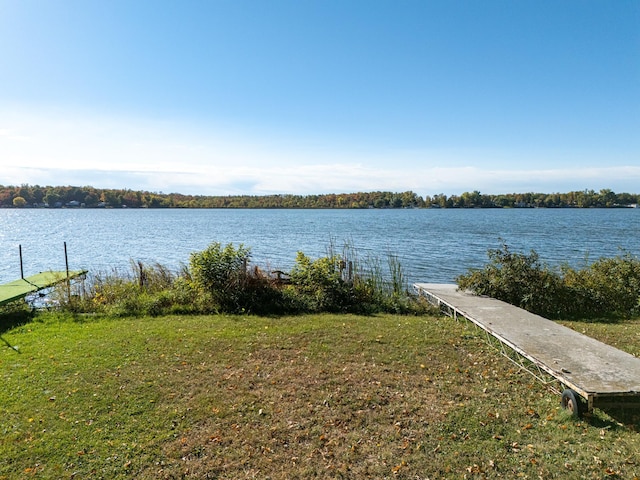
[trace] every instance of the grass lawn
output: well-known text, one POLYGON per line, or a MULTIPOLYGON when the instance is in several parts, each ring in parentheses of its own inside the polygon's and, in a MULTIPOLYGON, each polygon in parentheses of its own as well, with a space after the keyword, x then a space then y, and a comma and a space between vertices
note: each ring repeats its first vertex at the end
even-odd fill
MULTIPOLYGON (((129 319, 82 319, 47 314, 1 335, 20 353, 0 343, 0 456, 0 478, 217 478, 224 479, 381 478, 430 479, 441 478, 640 478, 640 423, 623 426, 599 410, 588 420, 574 420, 559 408, 559 398, 496 353, 463 324, 446 317, 360 316, 326 315, 275 318, 232 316, 184 316, 129 319)), ((640 320, 604 325, 573 322, 568 325, 640 356, 640 320)))

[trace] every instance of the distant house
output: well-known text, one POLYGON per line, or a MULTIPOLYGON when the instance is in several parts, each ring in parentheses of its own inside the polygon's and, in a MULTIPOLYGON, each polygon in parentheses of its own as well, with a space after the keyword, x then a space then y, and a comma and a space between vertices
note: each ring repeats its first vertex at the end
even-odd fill
POLYGON ((74 200, 71 201, 66 203, 66 206, 69 207, 79 207, 81 202, 74 200))

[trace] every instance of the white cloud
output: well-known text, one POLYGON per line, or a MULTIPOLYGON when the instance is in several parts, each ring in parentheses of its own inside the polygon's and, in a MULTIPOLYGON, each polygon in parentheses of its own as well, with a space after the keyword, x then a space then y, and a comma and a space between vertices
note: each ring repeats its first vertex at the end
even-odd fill
POLYGON ((0 183, 9 184, 27 183, 45 185, 71 184, 76 185, 91 185, 103 188, 127 188, 191 194, 256 194, 289 193, 298 194, 384 190, 397 191, 413 190, 422 195, 433 195, 438 193, 459 194, 465 191, 479 190, 484 193, 541 192, 564 192, 574 190, 610 188, 615 185, 620 185, 613 191, 638 193, 635 189, 640 182, 640 167, 609 167, 585 169, 578 173, 569 169, 547 170, 485 170, 476 167, 434 168, 406 171, 391 169, 369 168, 355 164, 319 164, 296 167, 269 166, 254 168, 227 166, 208 166, 179 170, 109 170, 26 168, 4 168, 0 183))
POLYGON ((26 136, 18 134, 15 130, 7 128, 0 128, 0 141, 5 140, 20 142, 29 140, 30 139, 26 136))
POLYGON ((496 152, 452 151, 384 151, 373 153, 356 149, 335 151, 310 147, 281 139, 249 138, 224 128, 180 125, 167 122, 137 121, 74 115, 0 112, 0 184, 91 185, 101 188, 125 188, 196 194, 252 194, 291 193, 298 194, 384 190, 397 191, 413 190, 422 195, 442 193, 451 194, 475 190, 485 193, 503 193, 528 191, 549 192, 604 188, 635 193, 640 182, 640 167, 619 165, 583 168, 566 168, 558 161, 558 168, 528 168, 529 165, 548 165, 553 159, 535 159, 531 153, 511 169, 503 158, 518 155, 512 152, 497 152, 502 160, 495 163, 496 152))

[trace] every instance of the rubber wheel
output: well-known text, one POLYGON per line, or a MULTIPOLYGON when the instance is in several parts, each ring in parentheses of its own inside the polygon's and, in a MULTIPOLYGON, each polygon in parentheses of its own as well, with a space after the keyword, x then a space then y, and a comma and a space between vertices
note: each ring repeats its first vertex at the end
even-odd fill
POLYGON ((562 408, 571 412, 572 416, 577 418, 580 417, 581 411, 581 403, 578 394, 574 391, 570 389, 565 389, 562 394, 561 402, 562 408))

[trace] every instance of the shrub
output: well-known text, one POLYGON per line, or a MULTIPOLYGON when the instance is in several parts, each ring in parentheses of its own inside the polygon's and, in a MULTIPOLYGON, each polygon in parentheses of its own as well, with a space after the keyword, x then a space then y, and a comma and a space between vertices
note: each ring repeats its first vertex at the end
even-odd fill
POLYGON ((537 253, 533 251, 528 255, 511 252, 507 246, 503 245, 502 249, 488 250, 490 262, 482 269, 474 269, 455 278, 459 288, 469 290, 477 294, 496 298, 549 318, 611 318, 636 315, 640 313, 640 260, 629 255, 611 258, 603 258, 580 270, 576 270, 564 264, 558 273, 541 264, 537 253))
POLYGON ((342 279, 347 265, 340 255, 333 254, 313 261, 302 252, 298 252, 295 265, 291 271, 290 276, 291 285, 295 288, 296 293, 303 297, 302 303, 307 305, 308 310, 315 312, 325 311, 330 312, 349 312, 356 303, 357 295, 352 282, 342 279))
POLYGON ((456 278, 459 288, 470 290, 477 294, 493 297, 541 315, 555 317, 560 313, 561 307, 558 303, 558 295, 562 289, 560 276, 541 264, 537 253, 533 250, 528 254, 515 253, 510 251, 507 245, 503 245, 501 249, 492 249, 488 251, 489 263, 481 270, 472 270, 466 275, 461 275, 456 278))
POLYGON ((281 291, 275 287, 273 280, 258 268, 248 270, 248 264, 250 257, 250 249, 246 248, 241 244, 236 248, 232 244, 228 244, 224 247, 216 241, 203 251, 194 253, 190 256, 190 271, 195 285, 209 296, 215 308, 219 311, 233 313, 255 313, 259 314, 276 313, 287 313, 290 309, 281 291))
POLYGON ((300 251, 297 255, 296 263, 290 274, 291 285, 287 290, 303 311, 366 314, 383 312, 405 314, 432 311, 431 307, 417 296, 409 294, 400 262, 396 256, 390 255, 388 259, 389 275, 385 275, 378 259, 366 259, 362 262, 358 257, 357 253, 352 247, 346 246, 342 255, 337 254, 332 248, 327 256, 312 260, 300 251))
POLYGON ((223 248, 220 243, 216 242, 200 252, 192 253, 190 257, 190 272, 196 286, 210 295, 215 305, 223 311, 235 311, 244 309, 241 302, 245 288, 247 273, 247 266, 251 251, 241 244, 237 249, 232 244, 228 244, 223 248))
POLYGON ((568 267, 563 268, 565 285, 573 300, 573 304, 583 312, 588 312, 593 316, 606 315, 621 316, 631 316, 640 314, 640 260, 628 254, 612 258, 602 258, 596 261, 587 268, 580 270, 574 270, 568 267))

